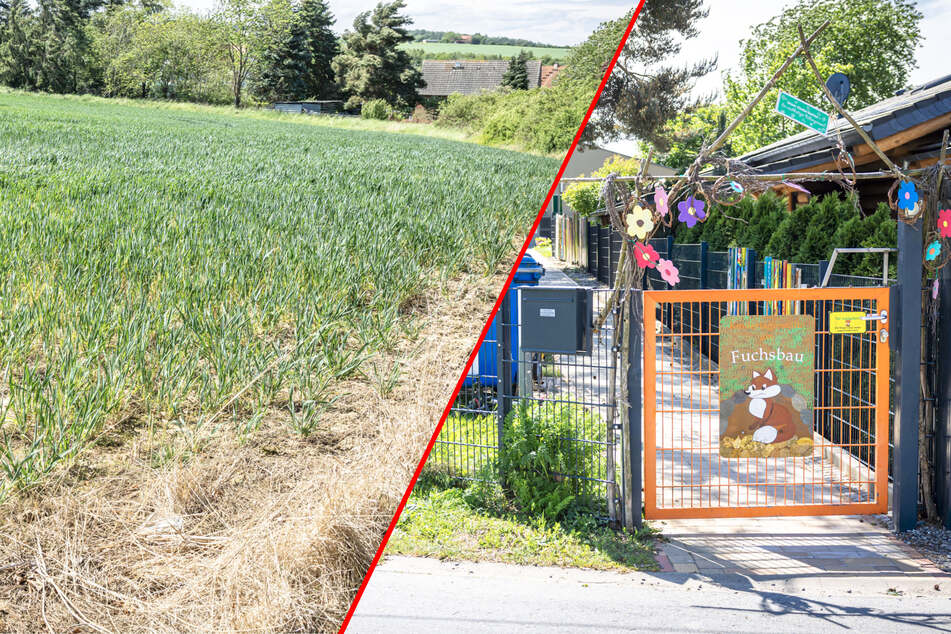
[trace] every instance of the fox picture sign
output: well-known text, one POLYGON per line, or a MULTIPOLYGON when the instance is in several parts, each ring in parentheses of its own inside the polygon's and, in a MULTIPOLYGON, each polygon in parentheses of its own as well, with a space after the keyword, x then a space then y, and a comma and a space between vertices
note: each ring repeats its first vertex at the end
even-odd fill
POLYGON ((720 324, 719 368, 720 372, 720 456, 730 458, 783 458, 812 455, 815 354, 815 328, 813 317, 806 315, 743 316, 722 317, 720 324))

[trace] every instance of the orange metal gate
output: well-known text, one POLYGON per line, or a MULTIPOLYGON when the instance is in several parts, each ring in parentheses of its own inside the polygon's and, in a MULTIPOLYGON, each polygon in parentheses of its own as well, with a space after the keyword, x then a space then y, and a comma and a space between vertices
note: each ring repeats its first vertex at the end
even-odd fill
POLYGON ((887 513, 889 458, 889 383, 888 312, 889 292, 887 288, 820 288, 812 289, 650 291, 644 292, 644 465, 646 518, 673 518, 887 513), (719 326, 721 317, 738 314, 807 314, 815 318, 815 378, 813 412, 814 443, 811 455, 784 457, 720 457, 719 326), (831 312, 862 312, 870 316, 867 333, 833 334, 829 327, 831 312))

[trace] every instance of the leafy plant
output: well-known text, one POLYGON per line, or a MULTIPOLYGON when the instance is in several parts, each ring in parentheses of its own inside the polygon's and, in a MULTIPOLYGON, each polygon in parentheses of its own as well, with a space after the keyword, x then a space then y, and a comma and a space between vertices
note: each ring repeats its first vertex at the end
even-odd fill
POLYGON ((598 454, 603 445, 595 441, 604 439, 605 433, 603 421, 593 413, 579 406, 553 403, 529 404, 523 403, 510 413, 506 421, 503 447, 500 453, 500 463, 506 486, 511 492, 518 506, 527 513, 551 519, 562 517, 574 508, 589 505, 593 502, 580 493, 578 481, 570 476, 600 478, 598 454))
MULTIPOLYGON (((754 248, 759 256, 768 256, 804 263, 815 263, 829 258, 835 247, 895 247, 897 238, 897 225, 886 204, 880 203, 873 214, 863 217, 851 199, 842 199, 835 193, 818 196, 789 212, 784 199, 772 193, 767 193, 755 199, 747 198, 726 210, 715 204, 708 221, 689 228, 682 224, 678 225, 675 236, 678 243, 694 244, 703 241, 714 251, 722 251, 731 246, 744 246, 754 248)), ((843 255, 836 265, 836 272, 846 272, 853 275, 881 275, 881 254, 843 255)))
MULTIPOLYGON (((603 207, 601 195, 601 184, 597 182, 588 182, 586 183, 573 183, 563 192, 563 200, 574 210, 583 216, 590 216, 603 207)), ((590 175, 594 177, 598 176, 602 177, 614 173, 624 176, 637 175, 641 169, 641 158, 625 158, 618 156, 607 158, 604 164, 590 175)))
POLYGON ((383 99, 372 99, 363 104, 361 112, 361 116, 365 119, 388 120, 393 113, 392 107, 383 99))

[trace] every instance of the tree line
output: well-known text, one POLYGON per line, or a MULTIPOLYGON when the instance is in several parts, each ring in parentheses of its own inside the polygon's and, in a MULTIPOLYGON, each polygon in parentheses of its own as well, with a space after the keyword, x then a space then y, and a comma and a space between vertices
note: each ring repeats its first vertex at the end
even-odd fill
MULTIPOLYGON (((547 48, 566 48, 524 39, 505 37, 490 36, 478 33, 473 33, 471 43, 476 44, 500 45, 526 47, 547 48)), ((451 43, 461 39, 463 34, 452 31, 436 31, 419 29, 409 31, 415 41, 434 40, 451 43)))
POLYGON ((242 105, 248 97, 259 102, 344 99, 350 109, 372 99, 383 99, 397 107, 413 106, 423 81, 410 56, 399 47, 414 38, 406 29, 413 21, 403 14, 404 0, 381 2, 372 10, 360 14, 340 39, 332 30, 335 20, 326 0, 223 0, 207 15, 173 7, 161 0, 38 0, 35 5, 26 0, 0 0, 0 83, 15 88, 61 93, 93 94, 110 97, 155 98, 242 105))

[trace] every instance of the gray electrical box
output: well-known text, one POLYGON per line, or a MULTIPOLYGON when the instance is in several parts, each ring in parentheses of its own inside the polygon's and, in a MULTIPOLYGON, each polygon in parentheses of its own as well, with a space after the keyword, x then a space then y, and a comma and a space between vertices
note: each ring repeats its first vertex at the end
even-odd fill
POLYGON ((561 354, 592 353, 592 293, 590 289, 575 287, 519 287, 520 339, 519 347, 525 351, 561 354))

